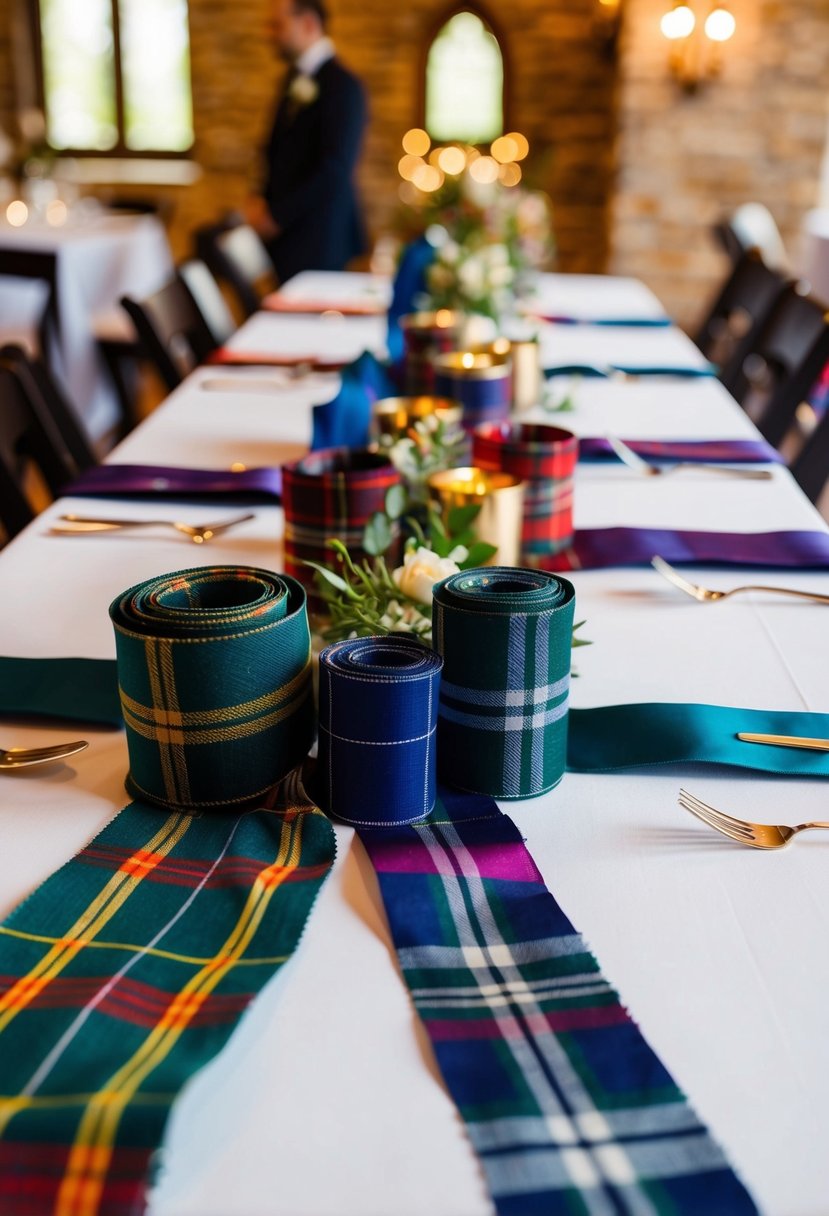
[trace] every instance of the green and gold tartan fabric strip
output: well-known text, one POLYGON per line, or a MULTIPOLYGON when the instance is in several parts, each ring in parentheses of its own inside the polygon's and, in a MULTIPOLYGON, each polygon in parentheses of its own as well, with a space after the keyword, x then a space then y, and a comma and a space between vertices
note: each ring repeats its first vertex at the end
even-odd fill
POLYGON ((183 810, 219 808, 255 801, 304 760, 313 739, 314 723, 309 631, 304 590, 293 578, 254 568, 210 567, 182 570, 130 588, 109 608, 115 630, 119 685, 130 756, 129 793, 140 799, 183 810))
POLYGON ((432 816, 423 823, 358 830, 377 874, 398 958, 416 1008, 431 1039, 439 1067, 478 1154, 499 1216, 746 1216, 757 1212, 752 1200, 599 969, 599 965, 548 890, 515 825, 489 798, 442 790, 432 816))
POLYGON ((280 785, 268 809, 231 809, 197 817, 134 803, 124 809, 93 841, 22 904, 0 928, 0 1211, 5 1216, 134 1216, 144 1210, 150 1158, 160 1145, 171 1104, 186 1081, 222 1049, 248 1004, 295 950, 317 893, 335 858, 335 838, 329 821, 306 800, 295 774, 280 785))

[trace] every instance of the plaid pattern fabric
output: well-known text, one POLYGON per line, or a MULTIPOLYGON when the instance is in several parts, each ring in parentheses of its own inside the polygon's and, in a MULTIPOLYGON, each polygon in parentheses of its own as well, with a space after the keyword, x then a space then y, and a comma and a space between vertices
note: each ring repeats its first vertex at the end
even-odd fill
POLYGON ((0 1210, 7 1216, 135 1216, 144 1210, 150 1160, 160 1144, 172 1102, 183 1085, 221 1050, 250 1001, 292 954, 336 851, 329 821, 306 801, 295 776, 285 781, 267 810, 227 810, 199 818, 135 803, 127 807, 92 842, 21 905, 0 928, 0 1210))
POLYGON ((319 795, 326 810, 347 823, 375 825, 404 823, 424 818, 432 809, 435 797, 435 742, 439 679, 443 662, 435 652, 411 636, 396 634, 390 636, 347 639, 324 649, 320 656, 319 705, 319 795))
POLYGON ((504 422, 479 426, 473 434, 473 463, 480 468, 501 470, 518 477, 525 482, 524 515, 522 534, 522 553, 526 559, 541 554, 554 554, 568 547, 573 537, 573 477, 579 453, 579 442, 575 435, 561 428, 536 424, 504 422))
POLYGON ((469 431, 480 425, 505 419, 510 412, 512 396, 512 381, 511 370, 508 364, 497 364, 487 370, 491 374, 479 375, 460 369, 442 367, 438 362, 435 369, 434 393, 461 402, 463 427, 469 431))
POLYGON ((219 808, 260 798, 280 779, 302 762, 314 737, 314 721, 309 631, 304 590, 295 580, 255 568, 209 567, 180 571, 134 586, 113 602, 110 611, 115 630, 119 688, 131 761, 127 787, 132 796, 183 810, 219 808))
POLYGON ((433 633, 435 649, 444 657, 438 721, 438 771, 449 785, 502 798, 531 798, 554 787, 562 777, 565 765, 571 641, 575 596, 571 583, 543 572, 509 567, 490 567, 452 575, 433 590, 433 633))
MULTIPOLYGON (((327 543, 330 539, 339 539, 347 546, 355 563, 367 556, 362 547, 362 538, 365 524, 374 513, 383 509, 386 493, 390 487, 401 483, 400 474, 386 457, 366 449, 333 448, 315 452, 282 467, 285 526, 284 543, 284 563, 286 571, 304 585, 308 593, 309 610, 324 611, 324 602, 314 591, 314 572, 302 563, 309 560, 327 566, 332 558, 327 543)), ((399 528, 395 525, 395 543, 399 536, 399 528)))
POLYGON ((757 1211, 752 1200, 599 969, 598 964, 545 885, 515 825, 489 799, 443 792, 430 819, 423 824, 359 831, 375 868, 399 962, 418 1013, 430 1037, 440 1070, 480 1159, 499 1216, 663 1216, 746 1216, 757 1211))

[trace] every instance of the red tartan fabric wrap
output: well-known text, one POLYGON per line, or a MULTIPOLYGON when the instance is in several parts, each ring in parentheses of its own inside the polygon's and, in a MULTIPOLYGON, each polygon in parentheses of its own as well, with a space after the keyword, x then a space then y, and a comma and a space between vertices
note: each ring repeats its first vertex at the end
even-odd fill
POLYGON ((573 477, 578 455, 578 441, 575 435, 561 428, 546 425, 506 422, 481 424, 473 433, 473 465, 484 469, 505 471, 525 481, 524 517, 522 532, 522 559, 531 562, 534 556, 554 554, 570 546, 573 536, 573 477))
MULTIPOLYGON (((368 556, 362 546, 363 529, 371 515, 382 509, 388 488, 401 482, 400 474, 386 457, 366 449, 351 449, 343 447, 320 450, 282 466, 282 499, 285 519, 284 552, 285 573, 290 573, 307 588, 310 611, 322 611, 324 605, 314 588, 314 571, 302 563, 309 561, 331 566, 334 555, 326 543, 331 539, 340 539, 347 547, 356 562, 368 556)), ((395 534, 391 552, 395 552, 399 538, 399 529, 395 534)))

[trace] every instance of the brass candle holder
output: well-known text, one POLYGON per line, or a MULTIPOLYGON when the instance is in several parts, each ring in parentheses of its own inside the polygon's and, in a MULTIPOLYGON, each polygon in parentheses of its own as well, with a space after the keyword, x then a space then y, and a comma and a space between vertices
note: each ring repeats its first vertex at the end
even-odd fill
POLYGON ((462 407, 459 402, 447 397, 422 395, 384 398, 375 402, 373 409, 373 428, 376 436, 387 436, 395 441, 405 437, 414 423, 428 417, 434 416, 441 421, 449 431, 461 427, 462 407))
POLYGON ((521 536, 522 531, 524 484, 520 479, 504 472, 486 470, 472 466, 464 466, 432 474, 427 481, 430 496, 439 508, 445 523, 452 508, 475 504, 480 506, 480 510, 472 525, 478 539, 496 546, 496 552, 484 565, 516 566, 520 564, 521 536))

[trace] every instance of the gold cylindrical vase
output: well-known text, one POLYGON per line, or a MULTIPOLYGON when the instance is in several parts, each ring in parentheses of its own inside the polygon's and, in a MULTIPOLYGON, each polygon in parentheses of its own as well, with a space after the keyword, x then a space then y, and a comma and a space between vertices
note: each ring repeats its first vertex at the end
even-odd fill
POLYGON ((434 473, 428 479, 429 496, 438 505, 445 524, 452 508, 473 505, 480 505, 480 511, 471 524, 478 540, 497 546, 496 551, 484 565, 514 566, 520 564, 524 485, 522 481, 508 473, 465 466, 434 473))
POLYGON ((388 436, 394 441, 405 437, 414 423, 432 416, 442 421, 447 429, 455 430, 460 427, 462 414, 461 403, 450 398, 426 395, 383 398, 375 402, 372 411, 374 433, 377 437, 388 436))

